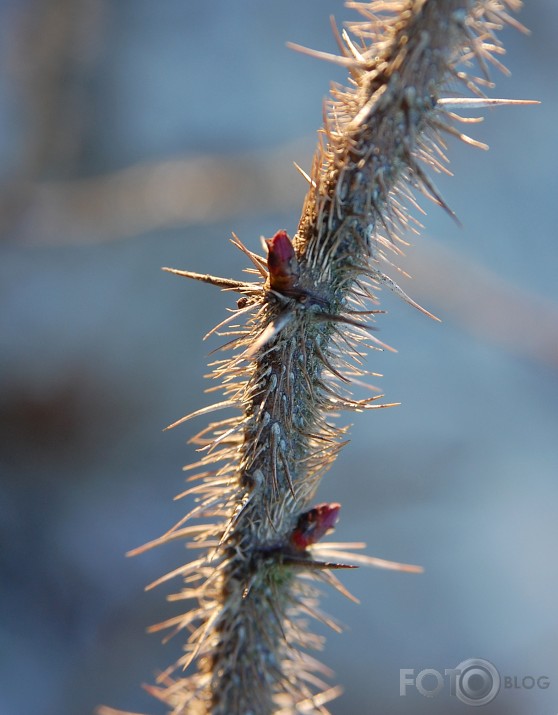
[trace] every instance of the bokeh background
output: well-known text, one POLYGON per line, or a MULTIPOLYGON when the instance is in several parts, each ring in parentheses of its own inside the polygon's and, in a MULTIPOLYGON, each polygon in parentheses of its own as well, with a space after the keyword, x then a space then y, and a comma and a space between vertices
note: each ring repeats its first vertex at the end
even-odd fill
MULTIPOLYGON (((89 715, 99 703, 157 715, 165 710, 140 688, 178 656, 180 642, 161 645, 159 635, 145 635, 145 627, 177 612, 164 600, 172 585, 146 593, 143 586, 182 562, 183 546, 170 546, 127 560, 123 553, 166 531, 189 507, 171 499, 184 488, 181 467, 195 457, 187 439, 198 424, 162 434, 164 425, 208 403, 203 376, 213 342, 201 343, 203 334, 222 318, 230 299, 207 286, 189 283, 158 270, 166 265, 239 278, 245 261, 227 240, 233 230, 252 248, 280 227, 294 234, 305 188, 291 161, 308 168, 330 80, 344 80, 340 69, 287 50, 287 40, 334 52, 328 17, 352 18, 339 0, 242 1, 137 0, 1 0, 0 13, 0 715, 89 715)), ((401 407, 356 416, 350 444, 325 479, 320 497, 344 505, 335 539, 367 541, 369 554, 425 565, 423 576, 364 569, 341 575, 361 606, 328 592, 323 606, 347 626, 344 635, 329 634, 324 659, 346 691, 331 707, 334 714, 466 714, 472 709, 444 691, 429 700, 410 687, 405 698, 399 695, 399 669, 453 668, 466 658, 487 658, 506 676, 550 677, 550 688, 505 688, 484 711, 489 715, 555 714, 558 710, 557 514, 558 508, 558 246, 556 224, 558 5, 552 0, 529 3, 520 17, 533 34, 504 31, 512 79, 498 76, 495 96, 541 99, 541 107, 496 109, 470 131, 491 146, 489 154, 450 142, 454 178, 437 181, 464 225, 460 228, 432 205, 405 265, 415 278, 404 287, 444 321, 439 325, 386 294, 380 336, 400 352, 371 355, 369 368, 386 375, 379 383, 388 401, 402 401, 401 407)))

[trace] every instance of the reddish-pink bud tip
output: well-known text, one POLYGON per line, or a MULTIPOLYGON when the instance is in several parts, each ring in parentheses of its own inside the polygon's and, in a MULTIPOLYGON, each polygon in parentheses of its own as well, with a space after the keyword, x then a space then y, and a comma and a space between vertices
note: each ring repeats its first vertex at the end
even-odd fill
POLYGON ((285 230, 280 230, 270 239, 266 239, 268 250, 267 264, 268 264, 270 287, 279 292, 293 288, 298 277, 298 264, 293 245, 288 235, 285 230))
POLYGON ((319 541, 328 531, 334 527, 337 520, 341 505, 337 503, 324 503, 318 505, 306 512, 300 515, 296 526, 291 535, 291 542, 296 549, 302 551, 319 541))

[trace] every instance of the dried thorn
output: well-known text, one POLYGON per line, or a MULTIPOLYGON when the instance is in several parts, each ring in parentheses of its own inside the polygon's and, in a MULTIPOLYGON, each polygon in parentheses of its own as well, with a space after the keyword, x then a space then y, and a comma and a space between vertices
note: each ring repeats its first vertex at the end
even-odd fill
MULTIPOLYGON (((446 111, 446 116, 455 121, 468 124, 472 124, 479 123, 483 122, 485 118, 483 116, 477 117, 464 117, 454 112, 450 111, 446 111)), ((439 171, 443 170, 443 174, 444 173, 449 176, 453 176, 452 172, 450 172, 447 168, 443 167, 438 163, 436 163, 436 167, 439 171)), ((432 157, 429 158, 432 164, 432 157)))
POLYGON ((356 604, 360 604, 360 600, 356 597, 346 588, 332 571, 323 570, 322 572, 317 572, 317 576, 326 583, 330 585, 349 600, 356 604))
POLYGON ((284 310, 281 314, 271 321, 252 345, 244 352, 243 356, 245 359, 249 359, 255 355, 255 353, 267 344, 271 340, 287 325, 291 322, 294 316, 294 311, 290 310, 284 310))
MULTIPOLYGON (((326 704, 337 698, 343 694, 343 688, 340 686, 334 686, 301 701, 296 704, 297 711, 301 713, 307 713, 318 712, 326 715, 329 711, 321 708, 321 706, 326 704)), ((283 711, 282 713, 278 713, 278 715, 284 715, 283 711)))
POLYGON ((287 42, 285 45, 291 49, 314 58, 334 63, 350 69, 359 68, 360 64, 354 59, 344 56, 340 56, 330 53, 316 50, 291 42, 287 42))
POLYGON ((479 109, 513 105, 537 105, 542 102, 534 100, 500 99, 480 98, 476 97, 474 98, 443 98, 438 100, 437 103, 446 109, 479 109))
POLYGON ((183 628, 185 627, 194 620, 202 613, 200 609, 192 613, 189 619, 186 618, 184 614, 170 618, 163 622, 158 623, 147 628, 147 633, 155 633, 168 628, 176 624, 177 626, 170 635, 165 638, 163 642, 167 642, 183 628))
POLYGON ((288 645, 289 641, 285 632, 284 627, 282 620, 282 615, 279 611, 277 607, 276 603, 274 599, 269 599, 268 603, 269 603, 270 608, 280 632, 283 639, 286 645, 288 645))
POLYGON ((284 454, 282 449, 279 449, 279 455, 285 474, 289 489, 294 500, 296 500, 296 495, 292 478, 289 467, 288 462, 284 454))
POLYGON ((178 576, 186 573, 195 571, 205 563, 205 558, 200 558, 200 559, 187 563, 168 573, 151 583, 145 587, 146 591, 150 590, 167 581, 178 576))
POLYGON ((523 34, 530 35, 531 31, 516 19, 504 10, 500 9, 494 12, 501 21, 503 25, 508 25, 512 27, 523 34))
POLYGON ((336 632, 341 633, 343 629, 338 622, 322 612, 317 606, 301 599, 298 602, 298 606, 300 611, 309 615, 314 619, 330 628, 336 632))
POLYGON ((329 359, 326 357, 318 343, 315 343, 315 350, 317 355, 324 365, 328 370, 342 381, 346 383, 350 383, 351 381, 334 367, 329 359))
POLYGON ((425 315, 438 322, 443 322, 438 317, 431 313, 407 295, 399 285, 389 277, 382 273, 377 273, 378 277, 381 282, 388 287, 390 291, 421 312, 425 315))
POLYGON ((115 709, 110 707, 104 706, 99 706, 94 710, 95 715, 142 715, 138 713, 133 713, 129 711, 123 711, 115 709))
POLYGON ((246 337, 239 337, 231 340, 215 348, 208 353, 210 356, 218 352, 233 348, 235 345, 239 345, 247 342, 246 337))
POLYGON ((254 253, 247 248, 242 242, 237 235, 233 231, 233 239, 230 239, 233 244, 238 248, 246 255, 256 268, 258 273, 265 279, 267 278, 266 261, 260 256, 254 253))
POLYGON ((126 557, 133 557, 141 554, 157 546, 169 541, 205 532, 215 525, 211 524, 203 524, 201 525, 196 525, 184 528, 157 538, 141 546, 126 552, 126 557))
POLYGON ((333 35, 339 50, 343 56, 348 57, 347 48, 342 39, 334 16, 330 14, 330 24, 333 35))
POLYGON ((486 143, 478 141, 459 131, 459 130, 452 126, 439 120, 432 120, 432 124, 438 129, 447 133, 455 137, 465 143, 474 147, 487 151, 489 147, 486 143))
POLYGON ((395 570, 410 573, 424 573, 424 568, 418 565, 396 562, 375 557, 359 554, 353 554, 343 550, 349 547, 360 547, 361 545, 357 545, 338 543, 324 543, 317 547, 324 555, 330 556, 336 558, 348 559, 360 565, 370 566, 390 570, 395 570), (341 547, 340 549, 330 547, 341 547))
POLYGON ((214 623, 219 618, 219 610, 215 609, 208 617, 194 647, 189 655, 184 660, 184 669, 186 669, 196 658, 205 641, 206 636, 210 631, 214 623))
POLYGON ((256 286, 252 283, 247 283, 244 281, 240 281, 218 277, 207 274, 200 274, 193 272, 166 267, 162 267, 161 270, 180 276, 212 284, 227 290, 245 293, 248 292, 252 292, 256 286))
POLYGON ((278 423, 274 422, 271 427, 270 432, 271 463, 272 485, 277 495, 279 495, 279 485, 277 465, 278 437, 278 423))
POLYGON ((317 184, 316 183, 300 166, 300 165, 295 162, 293 162, 294 165, 297 170, 306 180, 313 188, 316 188, 317 184))
MULTIPOLYGON (((371 385, 363 381, 358 379, 355 377, 351 377, 350 382, 355 385, 359 386, 374 392, 381 392, 381 389, 373 385, 371 385)), ((382 395, 378 395, 378 399, 380 399, 382 395)))
POLYGON ((369 194, 368 198, 372 207, 373 207, 377 217, 379 218, 381 223, 394 250, 395 250, 395 237, 388 223, 383 211, 380 207, 378 203, 369 194))
POLYGON ((486 64, 486 53, 483 53, 481 47, 479 47, 479 38, 475 37, 474 34, 464 21, 458 23, 461 29, 469 39, 470 43, 470 50, 483 74, 485 79, 489 82, 490 76, 488 68, 486 64))
MULTIPOLYGON (((334 17, 332 14, 330 17, 330 23, 333 35, 340 52, 346 58, 351 59, 351 55, 348 53, 348 49, 352 55, 352 59, 356 59, 361 62, 363 58, 356 51, 356 49, 345 31, 343 31, 343 39, 340 34, 334 17)), ((354 67, 348 67, 350 73, 354 80, 358 80, 361 75, 360 68, 354 67)))
POLYGON ((275 533, 279 533, 278 532, 277 528, 274 522, 270 510, 269 512, 269 507, 268 500, 264 500, 264 508, 266 515, 266 516, 271 527, 275 533))
POLYGON ((427 194, 434 202, 446 211, 451 218, 455 221, 458 226, 461 226, 461 223, 453 210, 449 207, 432 181, 416 161, 410 161, 410 169, 416 174, 419 180, 428 193, 427 194))
POLYGON ((175 422, 165 427, 163 431, 169 430, 193 418, 222 409, 235 406, 237 403, 233 400, 227 400, 195 411, 181 418, 175 422))
POLYGON ((226 318, 205 334, 202 340, 204 341, 213 334, 240 315, 244 313, 248 312, 253 309, 252 303, 233 311, 231 315, 226 318))
POLYGON ((299 557, 293 556, 288 556, 283 558, 283 564, 296 567, 297 568, 315 570, 327 570, 350 569, 358 568, 358 566, 350 564, 328 562, 305 558, 303 556, 299 557))
POLYGON ((342 323, 363 329, 369 331, 378 331, 377 327, 362 323, 356 320, 353 320, 345 316, 320 312, 320 313, 311 313, 311 318, 317 322, 329 322, 342 323))

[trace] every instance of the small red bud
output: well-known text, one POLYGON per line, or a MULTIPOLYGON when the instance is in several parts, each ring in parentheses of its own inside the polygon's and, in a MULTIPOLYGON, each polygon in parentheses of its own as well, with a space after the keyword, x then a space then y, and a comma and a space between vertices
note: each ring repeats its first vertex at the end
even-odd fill
POLYGON ((270 239, 266 239, 268 250, 268 256, 267 261, 269 273, 269 281, 271 289, 280 292, 291 290, 295 285, 297 281, 299 273, 298 264, 293 245, 286 231, 280 230, 270 239))
POLYGON ((328 531, 334 527, 337 520, 341 505, 337 503, 324 503, 318 505, 306 512, 300 515, 296 526, 291 535, 291 542, 296 550, 303 551, 320 540, 328 531))

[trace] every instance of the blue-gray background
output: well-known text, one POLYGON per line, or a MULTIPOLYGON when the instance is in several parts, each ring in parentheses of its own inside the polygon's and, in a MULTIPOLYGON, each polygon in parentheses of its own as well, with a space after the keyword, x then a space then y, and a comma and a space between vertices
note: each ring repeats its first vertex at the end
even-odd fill
MULTIPOLYGON (((165 711, 139 687, 179 655, 179 641, 161 646, 159 635, 145 635, 145 627, 177 611, 163 599, 172 586, 144 594, 143 586, 182 561, 180 544, 128 560, 123 552, 163 533, 189 506, 171 498, 184 488, 180 468, 195 456, 186 439, 198 425, 162 434, 162 426, 208 402, 203 377, 208 353, 218 342, 202 343, 201 336, 222 317, 229 300, 215 290, 160 273, 163 265, 239 277, 245 262, 227 241, 232 229, 252 248, 280 227, 294 233, 305 188, 291 161, 308 167, 330 79, 344 79, 339 68, 288 51, 286 39, 334 52, 328 17, 333 12, 340 22, 352 15, 338 0, 195 2, 188 0, 5 0, 0 3, 0 665, 0 715, 88 715, 98 703, 154 714, 165 711)), ((440 210, 428 204, 423 235, 409 251, 414 281, 405 287, 444 320, 438 325, 387 295, 381 296, 390 315, 380 317, 381 338, 399 349, 397 355, 373 353, 369 362, 388 401, 403 402, 398 408, 355 416, 351 442, 325 479, 319 497, 343 503, 335 539, 366 541, 371 555, 425 565, 421 576, 366 569, 341 575, 361 606, 327 593, 323 605, 348 627, 344 635, 329 634, 323 660, 334 669, 346 693, 331 706, 336 715, 384 713, 467 713, 472 710, 444 691, 429 701, 410 687, 406 698, 399 695, 399 668, 445 670, 472 656, 490 659, 504 676, 549 676, 547 690, 506 688, 483 711, 490 715, 555 714, 558 710, 556 515, 558 508, 558 303, 556 214, 558 10, 554 0, 528 4, 521 17, 533 35, 504 32, 512 80, 498 75, 496 95, 541 99, 541 107, 496 110, 470 132, 492 146, 488 154, 452 142, 449 149, 456 177, 437 182, 464 225, 460 229, 440 210)))

